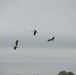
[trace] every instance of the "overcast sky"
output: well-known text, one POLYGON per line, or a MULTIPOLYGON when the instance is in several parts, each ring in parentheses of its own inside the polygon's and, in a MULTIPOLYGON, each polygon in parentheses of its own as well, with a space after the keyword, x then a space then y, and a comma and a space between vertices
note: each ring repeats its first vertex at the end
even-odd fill
POLYGON ((34 75, 38 74, 45 75, 57 75, 58 72, 62 70, 71 71, 72 71, 76 74, 75 69, 76 71, 76 65, 75 61, 76 55, 76 33, 75 35, 76 29, 76 1, 74 0, 0 0, 0 61, 1 59, 0 64, 1 65, 0 70, 1 74, 7 75, 9 74, 13 75, 20 74, 34 75), (10 46, 18 39, 19 41, 19 48, 15 51, 14 52, 13 47, 10 46), (54 37, 52 36, 55 36, 55 40, 56 41, 47 43, 48 38, 54 37), (33 31, 35 28, 38 32, 39 33, 35 36, 32 35, 34 34, 30 31, 33 31))

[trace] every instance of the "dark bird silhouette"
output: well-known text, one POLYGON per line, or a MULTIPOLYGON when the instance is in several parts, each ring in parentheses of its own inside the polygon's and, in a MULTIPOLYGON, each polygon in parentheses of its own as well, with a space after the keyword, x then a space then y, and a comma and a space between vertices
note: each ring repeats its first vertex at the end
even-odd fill
POLYGON ((17 46, 14 46, 14 50, 16 50, 17 46))
POLYGON ((34 30, 34 37, 37 33, 37 30, 34 30))
POLYGON ((16 40, 15 45, 17 48, 18 46, 18 42, 20 41, 16 40))
POLYGON ((14 49, 15 51, 17 47, 18 49, 18 44, 19 40, 16 40, 14 47, 14 49))
POLYGON ((37 33, 37 30, 35 30, 30 32, 33 32, 34 37, 37 33))
POLYGON ((47 42, 52 41, 54 41, 55 37, 51 37, 53 38, 47 40, 47 42))

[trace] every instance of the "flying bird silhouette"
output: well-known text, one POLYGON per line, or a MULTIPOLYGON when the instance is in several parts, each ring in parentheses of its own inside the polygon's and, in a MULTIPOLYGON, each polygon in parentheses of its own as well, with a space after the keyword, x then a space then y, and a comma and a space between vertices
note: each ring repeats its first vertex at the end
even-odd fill
POLYGON ((16 40, 15 45, 17 48, 18 46, 18 44, 19 40, 16 40))
POLYGON ((47 42, 52 41, 54 41, 55 37, 51 37, 53 38, 47 40, 47 42))
POLYGON ((19 40, 16 40, 14 48, 15 51, 16 49, 17 47, 18 49, 18 44, 19 40))
POLYGON ((37 30, 33 30, 35 31, 32 31, 34 36, 38 33, 37 30))
POLYGON ((37 33, 37 30, 34 30, 34 37, 37 33))

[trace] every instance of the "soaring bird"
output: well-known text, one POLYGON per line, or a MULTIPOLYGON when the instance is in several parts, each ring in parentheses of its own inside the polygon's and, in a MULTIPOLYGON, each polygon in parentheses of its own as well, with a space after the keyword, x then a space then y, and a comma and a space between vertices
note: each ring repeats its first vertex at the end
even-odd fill
POLYGON ((52 41, 54 41, 55 37, 51 37, 53 38, 47 40, 47 42, 52 41))
POLYGON ((30 32, 33 32, 34 37, 37 33, 37 30, 33 29, 35 30, 30 32))
POLYGON ((34 30, 34 37, 37 33, 37 30, 34 30))
POLYGON ((18 42, 20 41, 16 40, 14 47, 14 49, 15 51, 17 47, 18 49, 18 42))
POLYGON ((15 45, 17 48, 18 46, 18 42, 20 41, 16 40, 15 45))

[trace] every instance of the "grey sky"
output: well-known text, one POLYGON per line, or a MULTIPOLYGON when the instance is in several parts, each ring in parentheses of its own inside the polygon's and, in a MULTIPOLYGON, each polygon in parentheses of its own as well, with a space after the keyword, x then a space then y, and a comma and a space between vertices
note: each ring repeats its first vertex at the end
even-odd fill
MULTIPOLYGON (((2 1, 1 2, 0 20, 0 34, 2 39, 0 40, 4 39, 3 40, 6 38, 9 39, 11 38, 9 37, 13 37, 11 39, 15 38, 18 38, 22 40, 23 38, 26 42, 26 39, 30 39, 31 41, 31 37, 33 39, 32 35, 31 34, 33 33, 29 32, 33 30, 33 29, 37 29, 39 34, 38 33, 38 38, 40 41, 44 39, 44 41, 47 41, 47 39, 53 37, 51 36, 56 36, 56 40, 58 40, 60 42, 65 43, 63 42, 64 40, 67 44, 67 41, 70 41, 70 43, 67 45, 70 46, 69 44, 71 44, 75 46, 76 42, 75 40, 76 36, 75 34, 76 30, 75 27, 76 29, 76 21, 75 23, 76 13, 75 15, 76 11, 75 0, 73 1, 66 0, 68 1, 64 0, 65 1, 61 0, 62 1, 58 0, 57 1, 51 0, 53 1, 47 0, 48 1, 44 0, 31 0, 33 1, 29 0, 10 0, 4 1, 6 0, 2 1), (74 42, 71 42, 72 40, 74 42)), ((4 43, 4 41, 2 42, 4 43)), ((29 47, 29 44, 28 45, 29 47)))
POLYGON ((43 75, 45 74, 50 75, 50 74, 54 75, 58 73, 59 71, 64 69, 68 71, 72 71, 71 70, 76 74, 75 69, 76 64, 75 63, 76 53, 75 48, 76 50, 76 33, 75 35, 76 29, 76 20, 75 22, 76 16, 76 1, 74 0, 0 0, 0 58, 1 62, 0 63, 1 67, 0 70, 2 70, 2 75, 4 72, 8 75, 8 74, 27 74, 29 75, 39 73, 43 75), (12 49, 11 44, 14 44, 15 40, 19 39, 19 47, 16 52, 12 49), (34 29, 37 29, 38 31, 38 32, 37 36, 34 37, 32 32, 30 32, 34 29), (53 37, 51 36, 55 36, 56 37, 54 42, 47 42, 47 39, 53 37), (27 72, 28 73, 25 73, 24 68, 27 72), (48 65, 52 64, 52 67, 48 65), (56 71, 56 73, 53 72, 56 71), (14 72, 11 71, 13 70, 14 72), (54 53, 55 51, 55 55, 54 53), (67 60, 68 58, 68 62, 67 60), (58 67, 58 71, 57 69, 58 67), (20 72, 21 69, 21 73, 20 72))
POLYGON ((76 53, 75 49, 52 49, 53 50, 49 49, 48 50, 41 48, 36 48, 38 49, 34 48, 29 49, 31 48, 25 48, 23 49, 19 49, 15 51, 12 50, 14 49, 1 49, 0 56, 0 60, 1 68, 0 72, 3 74, 7 73, 6 74, 6 75, 11 74, 11 75, 14 74, 20 74, 24 75, 28 74, 30 75, 37 74, 37 73, 41 75, 45 75, 48 74, 48 75, 52 74, 55 75, 53 74, 57 75, 58 72, 62 70, 71 71, 73 71, 75 73, 76 68, 75 65, 76 67, 76 62, 75 57, 76 59, 76 53))

